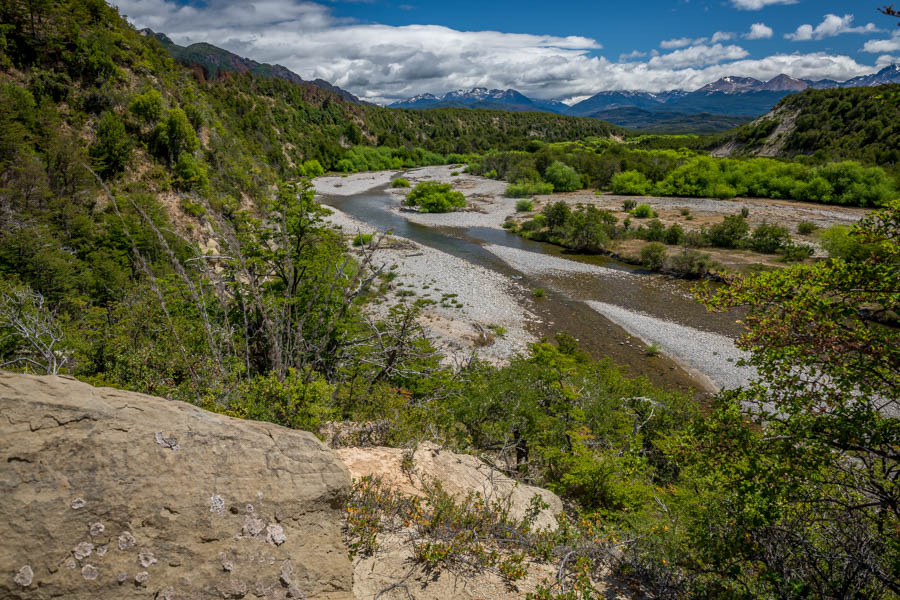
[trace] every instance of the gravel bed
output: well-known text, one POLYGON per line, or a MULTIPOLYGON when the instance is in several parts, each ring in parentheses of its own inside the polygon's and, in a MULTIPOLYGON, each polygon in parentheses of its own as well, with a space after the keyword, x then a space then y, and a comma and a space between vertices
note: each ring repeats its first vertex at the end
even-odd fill
POLYGON ((484 246, 485 248, 515 269, 529 275, 538 275, 542 274, 563 275, 577 273, 591 274, 605 277, 628 278, 637 277, 634 274, 616 269, 583 263, 553 256, 505 246, 492 244, 484 246))
POLYGON ((657 343, 665 354, 694 372, 704 375, 712 384, 715 389, 731 389, 747 384, 755 375, 755 370, 750 367, 743 367, 736 364, 741 358, 747 358, 747 353, 737 348, 731 338, 659 319, 651 316, 606 303, 591 301, 586 301, 589 306, 647 344, 657 343))
MULTIPOLYGON (((528 322, 538 320, 535 315, 520 305, 516 298, 527 294, 522 286, 498 273, 451 255, 397 236, 389 236, 387 245, 402 245, 402 248, 383 248, 374 252, 375 265, 385 265, 385 271, 397 273, 386 304, 369 306, 375 317, 386 315, 389 306, 399 302, 429 299, 437 302, 423 308, 420 322, 450 363, 462 364, 475 349, 481 358, 496 363, 504 363, 517 354, 524 353, 536 339, 526 329, 528 322), (492 343, 481 346, 482 332, 492 338, 492 343), (414 296, 398 296, 402 290, 414 292, 414 296), (504 328, 505 332, 499 336, 491 326, 504 328), (456 294, 450 298, 444 294, 456 294)), ((327 222, 352 237, 358 232, 374 233, 373 227, 329 206, 333 214, 325 218, 327 222)))
POLYGON ((380 186, 389 184, 392 179, 399 174, 399 171, 379 171, 377 172, 366 172, 350 174, 346 176, 334 175, 329 175, 316 178, 312 181, 317 194, 336 196, 349 196, 365 192, 380 186))

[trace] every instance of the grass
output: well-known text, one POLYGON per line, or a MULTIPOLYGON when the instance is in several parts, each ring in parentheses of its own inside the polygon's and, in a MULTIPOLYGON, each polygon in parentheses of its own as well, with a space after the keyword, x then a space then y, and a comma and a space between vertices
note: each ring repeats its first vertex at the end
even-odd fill
POLYGON ((395 178, 391 183, 391 188, 410 188, 410 182, 405 178, 395 178))
POLYGON ((543 288, 536 288, 531 291, 531 293, 532 297, 537 298, 542 298, 546 296, 546 290, 543 288))
POLYGON ((533 201, 523 199, 516 202, 515 209, 518 212, 525 212, 532 211, 534 207, 533 201))
POLYGON ((373 234, 363 234, 359 233, 353 240, 353 245, 358 246, 369 245, 373 238, 373 234))
POLYGON ((646 353, 647 357, 655 357, 660 354, 662 349, 659 345, 655 343, 651 343, 651 344, 647 346, 646 353))

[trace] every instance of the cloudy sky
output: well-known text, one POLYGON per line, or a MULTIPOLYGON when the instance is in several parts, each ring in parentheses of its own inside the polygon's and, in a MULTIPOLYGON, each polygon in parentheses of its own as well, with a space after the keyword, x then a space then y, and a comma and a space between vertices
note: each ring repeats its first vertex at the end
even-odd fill
POLYGON ((697 88, 726 74, 768 79, 780 73, 802 78, 842 80, 873 72, 900 59, 900 26, 875 10, 886 0, 849 2, 838 0, 651 0, 639 2, 592 0, 442 0, 259 0, 108 0, 137 27, 163 32, 181 45, 205 41, 261 62, 282 64, 307 79, 323 78, 369 101, 387 103, 425 92, 439 94, 455 89, 476 87, 513 88, 536 98, 578 99, 602 90, 627 89, 653 91, 697 88))

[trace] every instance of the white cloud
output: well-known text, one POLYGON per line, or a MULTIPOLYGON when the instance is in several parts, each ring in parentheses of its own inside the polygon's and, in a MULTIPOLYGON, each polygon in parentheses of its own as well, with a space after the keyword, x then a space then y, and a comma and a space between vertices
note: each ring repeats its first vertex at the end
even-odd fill
POLYGON ((826 14, 822 22, 814 28, 809 24, 805 24, 798 27, 795 32, 784 36, 786 39, 790 39, 794 41, 808 41, 814 39, 819 40, 825 38, 847 33, 869 33, 879 31, 877 27, 871 22, 863 26, 853 27, 852 25, 854 18, 852 14, 847 14, 842 17, 832 14, 826 14))
POLYGON ((776 5, 780 4, 785 5, 796 4, 798 0, 732 0, 732 4, 737 8, 743 10, 760 10, 765 7, 771 5, 776 5))
POLYGON ((626 54, 619 54, 619 60, 622 61, 635 60, 633 59, 641 58, 647 56, 648 53, 637 50, 631 52, 626 54))
POLYGON ((878 40, 870 40, 865 43, 862 49, 863 51, 873 53, 879 53, 900 51, 900 31, 895 31, 890 39, 878 40))
POLYGON ((755 23, 752 24, 749 32, 743 36, 745 38, 749 40, 766 39, 773 37, 773 29, 762 23, 755 23))
POLYGON ((673 89, 696 89, 725 75, 737 75, 769 79, 781 73, 800 78, 841 80, 874 72, 875 67, 861 64, 849 57, 822 53, 776 55, 758 59, 749 59, 745 50, 735 45, 694 43, 667 53, 652 52, 645 60, 611 60, 597 54, 602 45, 595 39, 575 36, 565 37, 483 31, 460 31, 436 25, 389 26, 378 24, 363 24, 335 18, 329 7, 299 0, 261 0, 252 4, 239 0, 210 0, 197 7, 184 6, 173 0, 113 0, 137 27, 148 27, 167 34, 179 45, 205 41, 261 62, 282 64, 308 80, 319 77, 373 102, 388 102, 426 92, 443 93, 451 89, 478 87, 513 88, 535 98, 568 98, 593 94, 601 90, 627 89, 653 91, 673 89))
POLYGON ((734 34, 727 32, 718 31, 713 34, 710 40, 714 44, 721 41, 727 41, 731 40, 734 36, 734 34))
POLYGON ((664 49, 670 49, 679 48, 691 45, 695 41, 691 38, 683 37, 682 38, 678 38, 667 40, 660 42, 660 47, 664 49))
POLYGON ((884 55, 880 55, 877 59, 875 64, 876 68, 881 69, 885 67, 890 66, 896 64, 900 64, 900 56, 884 55))

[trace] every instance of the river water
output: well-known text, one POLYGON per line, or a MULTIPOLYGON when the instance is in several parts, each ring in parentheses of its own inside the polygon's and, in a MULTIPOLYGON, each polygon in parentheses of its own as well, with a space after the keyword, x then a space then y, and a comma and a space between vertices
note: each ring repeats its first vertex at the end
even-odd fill
POLYGON ((387 231, 492 270, 521 283, 526 289, 545 288, 548 294, 544 299, 520 298, 521 302, 540 316, 543 322, 535 326, 535 335, 549 337, 560 331, 566 331, 578 339, 582 347, 597 358, 608 356, 634 374, 644 375, 656 383, 681 388, 710 389, 740 385, 748 374, 732 365, 740 355, 729 341, 741 331, 734 314, 710 313, 690 293, 693 283, 652 273, 600 256, 570 254, 555 245, 528 240, 504 230, 487 227, 430 227, 411 222, 391 207, 395 201, 385 188, 376 189, 350 196, 322 196, 321 201, 381 231, 387 231), (600 267, 592 272, 574 272, 530 268, 533 262, 547 263, 550 258, 563 267, 577 263, 600 267), (668 356, 648 359, 644 345, 637 338, 647 343, 657 342, 668 356))

